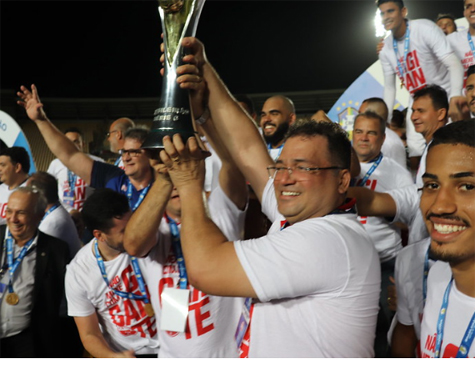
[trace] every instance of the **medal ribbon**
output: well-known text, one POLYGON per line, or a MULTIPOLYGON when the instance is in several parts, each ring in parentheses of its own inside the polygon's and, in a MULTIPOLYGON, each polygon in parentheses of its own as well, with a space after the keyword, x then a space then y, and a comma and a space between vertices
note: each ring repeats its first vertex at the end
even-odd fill
POLYGON ((470 46, 472 53, 472 54, 475 59, 475 47, 473 43, 472 37, 469 30, 467 33, 468 42, 470 46))
POLYGON ((45 212, 44 217, 43 215, 42 221, 50 214, 61 205, 60 204, 59 202, 57 203, 45 212))
POLYGON ((129 206, 133 209, 131 210, 134 211, 138 208, 148 192, 151 185, 151 183, 145 188, 142 191, 134 207, 131 206, 132 198, 132 185, 129 179, 127 186, 127 197, 129 202, 129 206))
POLYGON ((375 170, 379 165, 383 157, 383 155, 381 152, 380 155, 376 158, 369 162, 373 162, 373 164, 369 170, 367 172, 361 181, 358 186, 362 187, 363 186, 367 183, 366 182, 375 170))
POLYGON ((180 232, 179 232, 177 224, 173 219, 165 215, 165 217, 169 225, 172 237, 172 245, 179 269, 179 277, 180 275, 179 284, 179 289, 187 289, 187 275, 185 263, 181 246, 180 232))
POLYGON ((14 273, 22 261, 24 257, 28 254, 33 245, 33 242, 36 236, 36 235, 25 244, 22 249, 19 255, 15 260, 13 257, 13 239, 10 232, 7 231, 6 243, 7 253, 7 262, 9 270, 9 282, 8 287, 10 293, 13 293, 13 285, 12 285, 14 273))
MULTIPOLYGON (((449 296, 453 283, 453 277, 448 285, 444 294, 443 300, 439 314, 439 318, 437 324, 437 333, 436 337, 435 358, 440 358, 440 354, 444 333, 444 328, 448 305, 449 296)), ((475 337, 475 311, 471 319, 466 331, 463 337, 457 353, 455 358, 466 358, 468 355, 471 346, 475 337)))
POLYGON ((425 306, 427 294, 427 281, 429 269, 429 258, 430 244, 425 255, 424 265, 423 278, 423 309, 425 306))
POLYGON ((114 164, 114 166, 119 166, 120 162, 122 157, 120 155, 116 160, 114 164))
POLYGON ((68 182, 70 190, 73 194, 73 197, 75 197, 75 187, 77 179, 77 175, 72 172, 73 171, 68 170, 68 182))
MULTIPOLYGON (((137 277, 142 295, 137 295, 137 294, 120 291, 110 287, 110 284, 108 280, 106 271, 103 259, 100 254, 98 248, 98 244, 97 239, 94 239, 94 251, 99 268, 101 272, 103 278, 108 288, 112 290, 115 294, 125 299, 143 300, 148 304, 148 297, 147 297, 143 281, 143 278, 139 269, 140 274, 137 273, 135 266, 134 267, 135 276, 137 277), (142 285, 143 287, 144 290, 142 290, 142 285)), ((132 263, 134 265, 133 260, 132 263)))
POLYGON ((402 65, 399 60, 398 53, 397 41, 394 37, 393 40, 393 47, 396 57, 396 59, 401 80, 402 84, 401 86, 404 85, 404 75, 405 75, 404 71, 406 68, 407 55, 409 51, 409 47, 410 43, 409 41, 410 37, 410 33, 409 24, 410 23, 406 22, 406 29, 404 45, 404 52, 403 61, 402 65))

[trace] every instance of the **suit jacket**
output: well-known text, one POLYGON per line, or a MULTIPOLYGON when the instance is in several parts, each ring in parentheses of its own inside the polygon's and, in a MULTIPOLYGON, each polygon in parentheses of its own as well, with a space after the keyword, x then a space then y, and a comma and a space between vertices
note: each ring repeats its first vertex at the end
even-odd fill
MULTIPOLYGON (((59 318, 60 304, 64 294, 64 278, 66 270, 66 266, 69 261, 69 251, 68 244, 63 241, 39 231, 36 252, 36 257, 35 280, 32 300, 33 304, 31 323, 35 345, 35 353, 37 357, 60 357, 60 350, 57 345, 62 335, 59 328, 59 318)), ((0 227, 0 249, 3 249, 6 228, 6 224, 0 227)))

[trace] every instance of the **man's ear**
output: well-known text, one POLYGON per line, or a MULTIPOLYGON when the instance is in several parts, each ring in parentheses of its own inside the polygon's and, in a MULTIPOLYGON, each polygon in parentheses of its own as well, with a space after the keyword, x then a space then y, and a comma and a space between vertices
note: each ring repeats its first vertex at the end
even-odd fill
POLYGON ((339 171, 339 181, 338 192, 341 194, 346 194, 350 184, 351 179, 351 175, 349 170, 348 169, 344 169, 339 171))

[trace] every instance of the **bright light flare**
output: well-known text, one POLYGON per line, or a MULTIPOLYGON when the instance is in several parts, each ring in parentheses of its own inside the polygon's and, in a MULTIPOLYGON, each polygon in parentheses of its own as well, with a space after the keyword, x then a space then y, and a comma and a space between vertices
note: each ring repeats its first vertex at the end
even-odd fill
POLYGON ((390 32, 385 30, 384 26, 383 26, 381 17, 379 9, 377 9, 376 12, 374 20, 375 32, 375 36, 379 38, 386 38, 389 34, 390 32))

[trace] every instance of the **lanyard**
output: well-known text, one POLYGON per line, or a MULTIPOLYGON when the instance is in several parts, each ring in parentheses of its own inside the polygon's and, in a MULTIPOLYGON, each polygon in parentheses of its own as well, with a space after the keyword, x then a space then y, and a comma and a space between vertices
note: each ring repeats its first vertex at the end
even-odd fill
POLYGON ((470 29, 467 33, 468 42, 470 46, 472 53, 472 54, 475 58, 475 47, 473 43, 471 34, 470 33, 470 29))
POLYGON ((60 206, 60 203, 56 203, 56 204, 46 211, 42 219, 42 221, 50 214, 60 206))
MULTIPOLYGON (((275 161, 279 158, 283 148, 284 144, 283 144, 279 147, 278 148, 278 152, 276 158, 274 159, 275 161)), ((267 147, 269 152, 273 149, 271 144, 269 143, 268 142, 267 147)))
MULTIPOLYGON (((449 283, 444 294, 443 300, 439 314, 437 325, 436 345, 434 358, 440 358, 440 354, 442 342, 444 334, 444 329, 446 316, 447 312, 449 295, 451 288, 453 284, 453 277, 449 283)), ((455 358, 466 358, 475 337, 475 313, 474 313, 466 330, 461 343, 458 351, 455 358)))
POLYGON ((116 160, 114 164, 114 166, 119 166, 120 163, 122 158, 120 155, 116 160))
POLYGON ((139 265, 138 264, 135 257, 131 257, 135 275, 139 284, 140 292, 141 290, 142 295, 137 295, 133 293, 130 293, 117 290, 111 287, 108 280, 104 262, 99 252, 97 239, 94 239, 94 251, 96 258, 97 263, 101 272, 103 278, 108 288, 112 290, 115 294, 125 299, 127 298, 131 299, 140 300, 144 300, 145 303, 149 303, 149 300, 146 294, 145 286, 139 265))
POLYGON ((33 245, 34 240, 36 236, 35 236, 26 243, 22 249, 19 255, 15 260, 13 257, 13 239, 10 232, 8 231, 6 238, 7 258, 7 262, 9 270, 9 283, 8 285, 10 293, 13 293, 13 285, 12 285, 14 273, 22 261, 25 256, 29 253, 33 245))
POLYGON ((129 203, 129 205, 132 209, 132 211, 135 211, 139 206, 145 197, 151 185, 151 183, 145 188, 143 189, 134 207, 131 207, 132 199, 132 185, 130 181, 131 180, 128 180, 127 189, 127 196, 129 203))
POLYGON ((70 191, 74 194, 75 190, 75 187, 77 179, 77 175, 72 172, 73 171, 68 170, 68 182, 70 191))
POLYGON ((397 41, 394 37, 393 40, 393 46, 400 75, 401 83, 401 89, 403 85, 404 87, 404 69, 406 69, 407 53, 408 55, 409 49, 409 41, 410 35, 409 22, 406 22, 406 29, 404 45, 404 52, 403 61, 402 65, 399 60, 398 53, 397 41))
POLYGON ((383 155, 381 152, 380 154, 377 158, 372 160, 373 164, 369 170, 367 172, 361 181, 359 185, 360 187, 365 185, 366 183, 366 182, 375 170, 379 165, 383 157, 383 155))
POLYGON ((430 243, 429 246, 426 252, 425 257, 424 263, 423 280, 423 309, 425 306, 427 295, 427 281, 429 269, 429 259, 430 243))
POLYGON ((179 232, 177 223, 171 218, 165 215, 165 217, 169 225, 172 237, 172 245, 179 269, 179 274, 180 278, 179 281, 179 285, 180 289, 187 289, 187 275, 185 263, 181 246, 180 232, 179 232))

